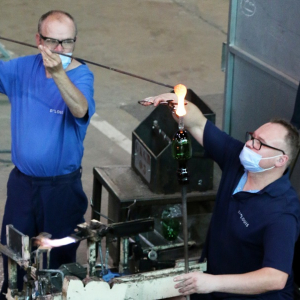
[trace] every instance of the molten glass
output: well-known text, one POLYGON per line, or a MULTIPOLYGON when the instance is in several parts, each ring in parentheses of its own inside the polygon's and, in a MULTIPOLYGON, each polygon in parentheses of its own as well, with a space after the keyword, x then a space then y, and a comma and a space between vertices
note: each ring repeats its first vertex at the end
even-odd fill
POLYGON ((185 101, 185 95, 186 97, 187 90, 186 86, 182 85, 183 84, 179 84, 174 87, 174 91, 178 98, 178 105, 176 110, 176 114, 180 117, 184 116, 186 113, 184 99, 185 101))

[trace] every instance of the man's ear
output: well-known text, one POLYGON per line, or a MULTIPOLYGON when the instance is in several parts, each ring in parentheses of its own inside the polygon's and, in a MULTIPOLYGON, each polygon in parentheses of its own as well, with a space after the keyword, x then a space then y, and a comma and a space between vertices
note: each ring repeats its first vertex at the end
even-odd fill
POLYGON ((41 39, 39 33, 36 33, 35 38, 37 47, 38 46, 41 44, 41 39))
POLYGON ((285 154, 285 155, 280 156, 278 160, 277 160, 275 164, 276 164, 277 167, 281 167, 287 164, 289 160, 289 156, 285 154))

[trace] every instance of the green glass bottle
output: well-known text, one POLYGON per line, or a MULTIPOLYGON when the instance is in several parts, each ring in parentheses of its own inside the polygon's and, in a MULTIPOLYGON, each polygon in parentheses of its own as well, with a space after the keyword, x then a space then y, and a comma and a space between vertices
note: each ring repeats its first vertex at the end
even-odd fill
POLYGON ((182 184, 188 184, 189 182, 189 176, 186 165, 187 165, 187 160, 192 157, 192 152, 191 141, 186 130, 182 129, 179 129, 175 134, 172 141, 172 152, 173 158, 177 160, 178 161, 177 178, 179 183, 182 184))
POLYGON ((187 160, 192 157, 192 152, 191 141, 186 130, 182 129, 184 130, 178 130, 173 137, 172 142, 172 154, 174 159, 179 160, 187 160))

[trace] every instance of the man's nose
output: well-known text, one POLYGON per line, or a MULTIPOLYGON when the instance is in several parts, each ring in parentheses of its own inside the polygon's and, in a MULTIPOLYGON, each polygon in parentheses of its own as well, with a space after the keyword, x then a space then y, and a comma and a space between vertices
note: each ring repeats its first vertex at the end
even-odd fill
POLYGON ((64 49, 61 44, 58 44, 56 48, 54 50, 58 52, 63 52, 64 49))
POLYGON ((253 141, 252 140, 248 140, 245 144, 247 147, 252 149, 253 147, 253 141))

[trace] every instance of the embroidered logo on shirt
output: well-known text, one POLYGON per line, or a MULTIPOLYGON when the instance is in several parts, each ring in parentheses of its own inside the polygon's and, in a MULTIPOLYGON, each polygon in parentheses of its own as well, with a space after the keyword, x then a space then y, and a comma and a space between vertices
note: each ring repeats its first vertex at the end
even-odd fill
POLYGON ((50 113, 61 114, 65 113, 64 112, 60 110, 52 109, 50 109, 50 113))
POLYGON ((249 224, 244 217, 240 210, 239 209, 238 213, 240 216, 240 218, 245 226, 248 227, 249 225, 249 224))

